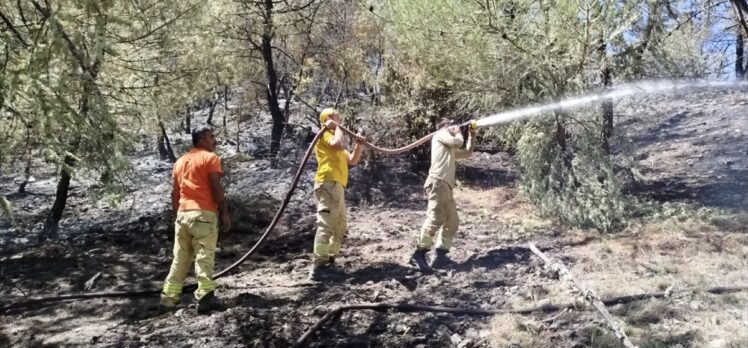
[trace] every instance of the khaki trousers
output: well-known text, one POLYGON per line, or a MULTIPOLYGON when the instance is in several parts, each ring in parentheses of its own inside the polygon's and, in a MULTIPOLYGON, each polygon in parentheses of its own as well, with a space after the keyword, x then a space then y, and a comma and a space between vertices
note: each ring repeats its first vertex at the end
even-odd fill
POLYGON ((417 249, 430 249, 434 244, 434 238, 439 231, 437 248, 441 249, 448 250, 452 247, 453 238, 459 226, 459 220, 457 212, 456 204, 453 197, 452 189, 446 182, 436 179, 428 178, 425 189, 428 200, 427 213, 426 219, 421 229, 417 242, 417 249))
POLYGON ((315 197, 317 201, 317 228, 315 236, 313 251, 313 261, 316 265, 327 263, 331 257, 337 256, 341 249, 342 242, 345 237, 347 230, 347 222, 344 189, 342 185, 336 182, 328 181, 321 183, 316 183, 314 190, 315 197))
POLYGON ((217 213, 210 211, 194 210, 196 211, 182 211, 178 212, 175 224, 175 242, 173 252, 174 258, 164 284, 161 296, 161 303, 167 306, 176 305, 180 300, 185 277, 193 260, 195 265, 195 273, 198 287, 194 294, 195 298, 199 299, 206 294, 216 289, 213 280, 215 251, 218 235, 218 228, 217 213))

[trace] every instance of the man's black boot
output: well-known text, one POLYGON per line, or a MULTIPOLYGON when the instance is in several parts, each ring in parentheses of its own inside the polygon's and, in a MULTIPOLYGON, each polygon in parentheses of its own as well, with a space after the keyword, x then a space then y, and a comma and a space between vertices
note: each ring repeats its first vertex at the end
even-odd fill
POLYGON ((202 297, 197 301, 196 310, 197 314, 206 314, 212 311, 216 310, 220 310, 224 308, 223 303, 219 299, 215 297, 213 290, 202 297))
POLYGON ((428 264, 426 257, 426 252, 429 250, 423 249, 417 249, 410 258, 409 263, 411 265, 423 273, 431 273, 433 272, 432 268, 428 264))
POLYGON ((441 249, 437 248, 435 251, 435 256, 430 265, 433 269, 443 269, 455 267, 456 263, 447 256, 448 250, 441 249))

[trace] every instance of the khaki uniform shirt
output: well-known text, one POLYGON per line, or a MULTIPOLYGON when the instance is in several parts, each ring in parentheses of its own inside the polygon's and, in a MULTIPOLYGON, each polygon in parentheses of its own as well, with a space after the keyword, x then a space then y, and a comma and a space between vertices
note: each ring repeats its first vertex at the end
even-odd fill
POLYGON ((435 134, 431 142, 431 164, 428 177, 424 186, 427 187, 433 179, 445 181, 452 189, 456 184, 455 176, 456 168, 456 160, 466 158, 470 156, 474 148, 474 137, 469 136, 466 145, 466 149, 459 149, 463 142, 463 136, 459 133, 453 137, 447 129, 442 129, 435 134))

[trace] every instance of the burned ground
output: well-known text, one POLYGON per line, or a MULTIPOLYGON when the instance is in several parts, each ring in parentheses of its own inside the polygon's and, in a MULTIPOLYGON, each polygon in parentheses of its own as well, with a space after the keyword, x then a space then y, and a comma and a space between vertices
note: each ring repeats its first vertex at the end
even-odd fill
MULTIPOLYGON (((228 309, 205 316, 195 316, 190 295, 184 295, 182 308, 174 313, 158 314, 156 297, 101 299, 67 302, 5 313, 0 319, 0 345, 129 347, 142 346, 240 346, 287 347, 332 307, 342 304, 388 302, 495 309, 533 307, 540 302, 567 303, 579 298, 565 283, 550 276, 525 244, 532 241, 565 264, 583 285, 594 290, 602 297, 694 287, 745 285, 748 278, 748 240, 746 203, 747 99, 738 93, 702 93, 691 101, 672 99, 654 111, 632 107, 617 118, 623 134, 619 140, 637 149, 636 159, 644 179, 627 187, 629 194, 667 203, 659 215, 635 220, 623 231, 605 236, 594 231, 567 228, 543 216, 516 192, 517 171, 511 155, 478 153, 462 164, 458 174, 461 183, 455 194, 462 222, 451 256, 459 263, 454 269, 423 277, 405 264, 424 216, 425 204, 421 184, 425 172, 412 170, 401 157, 385 160, 373 167, 354 168, 348 193, 350 229, 340 262, 341 278, 316 284, 306 280, 314 228, 311 162, 281 223, 258 253, 232 273, 217 282, 228 309)), ((137 185, 118 208, 90 200, 91 181, 79 176, 57 241, 36 246, 33 233, 54 195, 52 172, 36 171, 37 180, 28 185, 28 195, 10 195, 23 228, 3 224, 1 264, 3 304, 30 296, 83 291, 85 281, 101 272, 95 291, 160 286, 171 259, 172 236, 168 221, 168 163, 154 159, 144 147, 137 156, 137 185)), ((445 314, 362 311, 347 312, 327 323, 310 339, 309 346, 370 346, 477 347, 517 345, 531 347, 618 347, 599 314, 580 308, 559 313, 476 317, 445 314)), ((748 294, 713 295, 695 292, 611 307, 611 312, 625 322, 629 336, 641 347, 748 347, 748 294)), ((301 154, 287 150, 287 165, 273 169, 265 159, 238 156, 231 144, 223 144, 231 191, 240 196, 242 192, 267 193, 263 215, 284 195, 301 154)), ((260 235, 261 225, 248 224, 220 240, 216 268, 222 269, 244 253, 260 235)), ((2 193, 11 193, 15 173, 4 173, 2 193)), ((241 153, 253 153, 251 145, 241 153)))

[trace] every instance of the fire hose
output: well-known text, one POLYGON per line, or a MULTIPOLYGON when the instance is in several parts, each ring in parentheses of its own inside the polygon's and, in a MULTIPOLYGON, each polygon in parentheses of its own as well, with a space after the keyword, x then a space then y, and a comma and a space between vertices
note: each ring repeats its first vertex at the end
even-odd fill
MULTIPOLYGON (((214 275, 214 279, 221 278, 243 263, 258 250, 273 230, 284 213, 297 186, 304 168, 317 142, 327 129, 323 127, 316 135, 310 144, 297 170, 291 185, 273 219, 256 243, 240 258, 232 264, 214 275)), ((154 295, 160 293, 161 289, 141 289, 137 290, 115 291, 67 294, 33 298, 23 301, 7 304, 0 307, 0 314, 15 309, 47 303, 70 300, 102 298, 131 297, 154 295)), ((379 147, 367 141, 364 142, 365 146, 382 153, 389 155, 395 155, 407 152, 429 141, 437 132, 433 132, 408 145, 398 148, 391 149, 379 147)), ((469 121, 459 125, 461 131, 476 127, 475 121, 469 121)), ((358 136, 354 132, 340 125, 336 125, 345 133, 351 136, 358 136)), ((183 292, 191 291, 196 288, 196 284, 190 284, 183 287, 183 292)))

